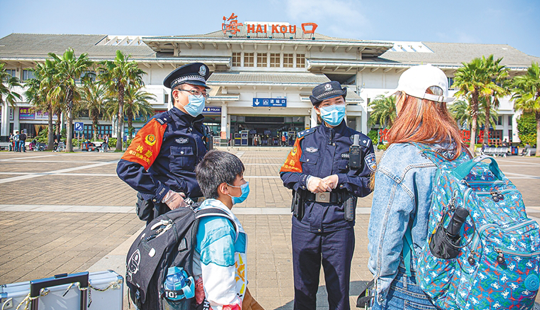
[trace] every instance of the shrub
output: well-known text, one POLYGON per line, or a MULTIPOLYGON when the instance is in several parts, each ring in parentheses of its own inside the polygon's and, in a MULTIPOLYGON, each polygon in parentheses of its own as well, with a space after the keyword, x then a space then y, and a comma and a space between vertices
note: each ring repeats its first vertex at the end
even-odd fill
POLYGON ((376 147, 380 150, 386 150, 387 146, 388 145, 382 144, 380 144, 376 147))
POLYGON ((523 146, 528 142, 531 146, 536 144, 537 138, 537 128, 535 114, 533 113, 524 113, 517 119, 518 134, 523 146))

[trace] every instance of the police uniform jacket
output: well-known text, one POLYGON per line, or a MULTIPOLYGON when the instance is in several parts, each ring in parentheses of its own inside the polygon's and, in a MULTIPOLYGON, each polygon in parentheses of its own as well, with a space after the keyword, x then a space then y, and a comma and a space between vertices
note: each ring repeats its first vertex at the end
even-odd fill
MULTIPOLYGON (((365 135, 346 126, 344 120, 339 126, 332 128, 322 125, 299 133, 293 149, 281 169, 280 174, 285 186, 296 191, 301 190, 307 191, 307 180, 309 176, 324 178, 330 175, 336 174, 339 180, 336 188, 332 192, 342 192, 347 191, 356 197, 364 197, 372 192, 369 185, 371 173, 375 171, 376 164, 373 146, 370 139, 365 135), (359 141, 362 151, 362 166, 358 169, 350 169, 348 155, 354 134, 359 134, 359 141)), ((336 203, 321 203, 313 201, 306 201, 304 215, 300 221, 294 216, 292 224, 315 233, 334 231, 354 226, 354 222, 345 221, 343 205, 336 203)))
POLYGON ((147 123, 137 134, 135 138, 117 165, 117 173, 120 178, 140 193, 145 200, 152 200, 159 203, 170 189, 176 192, 182 192, 193 198, 203 196, 196 180, 194 169, 202 159, 207 151, 203 141, 204 134, 203 127, 204 116, 200 115, 195 118, 173 106, 172 110, 158 114, 147 123))

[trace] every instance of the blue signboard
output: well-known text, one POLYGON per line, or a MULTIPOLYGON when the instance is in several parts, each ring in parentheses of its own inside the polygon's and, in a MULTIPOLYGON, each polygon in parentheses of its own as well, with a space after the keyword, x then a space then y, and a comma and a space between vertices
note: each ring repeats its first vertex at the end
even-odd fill
POLYGON ((286 107, 287 99, 285 98, 253 98, 253 107, 286 107))
POLYGON ((83 122, 75 122, 75 126, 74 127, 76 128, 74 128, 76 132, 82 132, 84 130, 84 126, 83 122))
POLYGON ((202 113, 206 115, 215 114, 221 114, 221 107, 205 107, 202 113))

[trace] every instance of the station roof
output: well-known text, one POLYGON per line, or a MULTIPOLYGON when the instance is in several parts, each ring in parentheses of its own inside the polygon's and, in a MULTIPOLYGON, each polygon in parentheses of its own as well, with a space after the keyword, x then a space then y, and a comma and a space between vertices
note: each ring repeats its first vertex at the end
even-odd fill
MULTIPOLYGON (((174 56, 173 52, 161 52, 158 46, 175 45, 179 48, 186 48, 190 43, 198 47, 218 48, 216 44, 229 44, 229 47, 246 42, 253 44, 302 44, 309 47, 319 44, 321 49, 328 45, 328 54, 340 49, 346 51, 351 48, 362 50, 362 55, 380 55, 376 57, 364 57, 358 60, 353 60, 307 57, 307 70, 313 73, 346 73, 352 69, 377 71, 381 69, 387 71, 394 69, 398 72, 415 65, 430 63, 443 69, 452 71, 462 66, 462 62, 469 62, 474 58, 493 54, 495 58, 503 58, 502 63, 514 71, 525 71, 532 62, 540 62, 540 58, 528 55, 506 44, 439 43, 433 42, 416 42, 427 50, 415 48, 411 42, 407 48, 397 49, 399 42, 379 41, 369 41, 335 38, 316 33, 308 36, 297 29, 296 37, 289 39, 282 34, 273 38, 253 36, 249 39, 240 35, 230 38, 219 31, 206 34, 163 37, 121 36, 106 35, 52 34, 30 34, 14 33, 0 39, 0 61, 13 63, 31 67, 49 57, 48 53, 52 52, 61 55, 69 47, 73 48, 77 54, 88 53, 90 58, 96 61, 114 59, 116 50, 120 50, 131 56, 131 60, 137 61, 149 68, 151 64, 175 68, 184 64, 196 61, 202 61, 208 64, 213 71, 228 71, 231 67, 231 56, 216 56, 188 57, 174 56)), ((272 78, 272 73, 264 73, 265 78, 272 78)), ((207 56, 212 53, 202 53, 207 56)), ((252 75, 253 83, 256 78, 252 75)))

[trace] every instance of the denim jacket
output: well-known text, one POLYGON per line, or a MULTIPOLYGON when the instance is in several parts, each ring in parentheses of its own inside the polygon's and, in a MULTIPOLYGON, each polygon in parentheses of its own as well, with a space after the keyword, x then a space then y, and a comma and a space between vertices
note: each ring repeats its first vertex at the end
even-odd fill
MULTIPOLYGON (((391 284, 397 274, 399 265, 403 267, 402 252, 404 244, 404 237, 406 229, 410 224, 414 250, 412 254, 411 269, 415 271, 417 254, 427 239, 427 235, 429 210, 431 205, 432 181, 437 170, 436 166, 431 160, 424 156, 419 148, 411 144, 406 143, 402 144, 394 144, 385 152, 379 164, 376 172, 371 214, 368 231, 369 244, 368 248, 370 255, 368 266, 375 279, 376 297, 380 304, 385 300, 391 284)), ((450 147, 446 145, 436 145, 429 147, 448 151, 450 147)))

